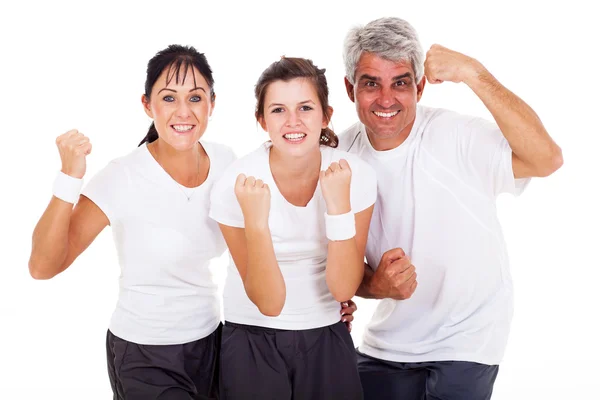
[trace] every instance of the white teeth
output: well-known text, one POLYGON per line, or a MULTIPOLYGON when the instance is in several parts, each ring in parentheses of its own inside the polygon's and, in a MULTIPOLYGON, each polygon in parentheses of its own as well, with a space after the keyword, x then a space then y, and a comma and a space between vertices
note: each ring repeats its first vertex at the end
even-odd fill
POLYGON ((285 134, 284 137, 289 140, 299 140, 305 137, 307 135, 303 133, 291 133, 289 134, 285 134))
POLYGON ((185 132, 191 130, 193 127, 193 125, 173 125, 173 127, 176 131, 181 132, 185 132))
POLYGON ((388 118, 390 118, 398 114, 399 111, 392 112, 388 113, 378 112, 376 111, 373 113, 379 117, 388 118))

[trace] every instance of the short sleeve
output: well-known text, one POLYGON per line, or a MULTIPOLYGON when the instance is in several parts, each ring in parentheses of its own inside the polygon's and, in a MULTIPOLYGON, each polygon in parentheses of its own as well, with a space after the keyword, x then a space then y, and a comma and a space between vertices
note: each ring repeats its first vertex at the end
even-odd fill
POLYGON ((352 170, 351 187, 351 206, 352 210, 355 214, 364 210, 371 206, 375 203, 377 196, 377 179, 375 171, 371 166, 362 160, 355 156, 351 155, 353 157, 348 157, 348 161, 352 170))
POLYGON ((427 146, 445 166, 449 168, 473 187, 492 197, 496 197, 502 193, 510 193, 517 196, 525 189, 531 178, 521 179, 515 179, 512 166, 512 150, 508 142, 496 124, 481 118, 462 115, 446 111, 438 116, 434 116, 427 135, 430 139, 427 146))
POLYGON ((219 223, 225 225, 242 228, 245 226, 242 212, 234 192, 234 187, 237 176, 236 172, 233 168, 228 168, 212 188, 210 198, 210 204, 209 217, 219 223))
POLYGON ((122 210, 124 206, 123 199, 127 199, 128 181, 128 175, 122 165, 117 161, 112 161, 94 176, 84 188, 82 194, 96 204, 108 218, 112 225, 122 217, 122 210))

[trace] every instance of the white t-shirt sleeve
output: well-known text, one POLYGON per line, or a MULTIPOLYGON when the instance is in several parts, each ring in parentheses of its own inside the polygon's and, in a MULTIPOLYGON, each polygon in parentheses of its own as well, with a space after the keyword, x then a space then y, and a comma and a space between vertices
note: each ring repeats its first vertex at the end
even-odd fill
POLYGON ((210 200, 210 206, 209 217, 221 224, 241 228, 245 227, 242 211, 235 195, 234 188, 235 182, 238 174, 236 169, 228 168, 214 186, 211 191, 210 200))
POLYGON ((521 194, 531 179, 515 179, 512 166, 512 150, 508 142, 496 124, 481 118, 462 115, 451 112, 444 112, 439 116, 434 116, 431 126, 429 145, 435 147, 444 146, 434 150, 437 155, 443 154, 440 160, 474 187, 491 196, 495 197, 502 193, 521 194))
POLYGON ((352 210, 355 214, 364 210, 371 206, 375 203, 377 196, 377 179, 375 171, 371 166, 354 155, 348 154, 346 159, 350 165, 352 171, 351 186, 351 206, 352 210))
POLYGON ((82 194, 88 198, 98 206, 107 217, 111 223, 111 225, 121 218, 124 204, 123 201, 127 198, 128 182, 128 175, 125 168, 116 160, 110 163, 96 174, 83 189, 82 194))

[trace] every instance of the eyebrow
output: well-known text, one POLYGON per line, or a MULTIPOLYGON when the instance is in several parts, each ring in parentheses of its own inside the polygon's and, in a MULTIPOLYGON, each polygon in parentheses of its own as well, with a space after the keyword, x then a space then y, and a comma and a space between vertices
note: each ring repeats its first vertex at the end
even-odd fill
MULTIPOLYGON (((366 74, 364 74, 360 76, 359 81, 364 80, 378 81, 382 80, 379 77, 373 76, 366 74)), ((412 78, 412 76, 410 72, 406 72, 406 73, 396 76, 391 79, 394 81, 399 80, 405 78, 412 78)))
MULTIPOLYGON (((162 92, 163 91, 169 91, 175 93, 177 93, 177 91, 169 88, 162 88, 158 93, 158 94, 162 92)), ((191 92, 198 89, 204 91, 206 94, 206 90, 202 87, 195 87, 189 90, 191 91, 188 92, 191 92)))
MULTIPOLYGON (((284 104, 278 103, 272 103, 270 104, 269 104, 268 108, 275 106, 284 106, 284 104)), ((314 101, 310 100, 306 100, 299 103, 297 104, 305 104, 310 103, 315 104, 314 101)))

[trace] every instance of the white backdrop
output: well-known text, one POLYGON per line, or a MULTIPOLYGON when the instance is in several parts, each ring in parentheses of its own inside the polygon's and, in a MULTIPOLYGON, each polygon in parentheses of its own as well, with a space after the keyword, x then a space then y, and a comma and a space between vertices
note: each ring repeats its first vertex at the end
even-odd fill
MULTIPOLYGON (((263 69, 282 55, 308 57, 327 69, 336 131, 342 130, 355 121, 354 107, 345 95, 341 54, 343 38, 350 26, 383 16, 404 17, 418 29, 425 48, 436 42, 479 59, 497 78, 531 105, 540 116, 549 132, 562 148, 566 165, 550 178, 535 180, 520 198, 500 197, 498 208, 508 244, 515 287, 515 315, 506 356, 500 370, 493 399, 596 399, 600 336, 598 302, 599 258, 598 165, 599 129, 595 119, 598 108, 598 20, 581 0, 554 5, 525 1, 472 1, 408 2, 375 0, 367 2, 210 2, 37 2, 2 3, 0 7, 0 65, 1 165, 2 199, 0 231, 2 258, 0 272, 0 399, 109 399, 110 391, 105 364, 104 342, 107 325, 116 300, 118 269, 110 229, 106 229, 83 255, 66 272, 49 281, 34 281, 27 272, 32 230, 50 198, 52 180, 60 165, 54 137, 74 127, 90 136, 95 150, 88 158, 88 178, 110 160, 131 151, 144 136, 149 122, 140 105, 147 60, 170 43, 190 44, 205 52, 215 73, 217 105, 205 137, 232 146, 239 156, 249 152, 268 137, 253 120, 253 85, 263 69)), ((487 111, 464 84, 427 85, 422 103, 490 118, 487 111)), ((352 337, 358 343, 376 302, 360 300, 352 337)), ((226 257, 215 262, 215 269, 222 278, 226 257)))

